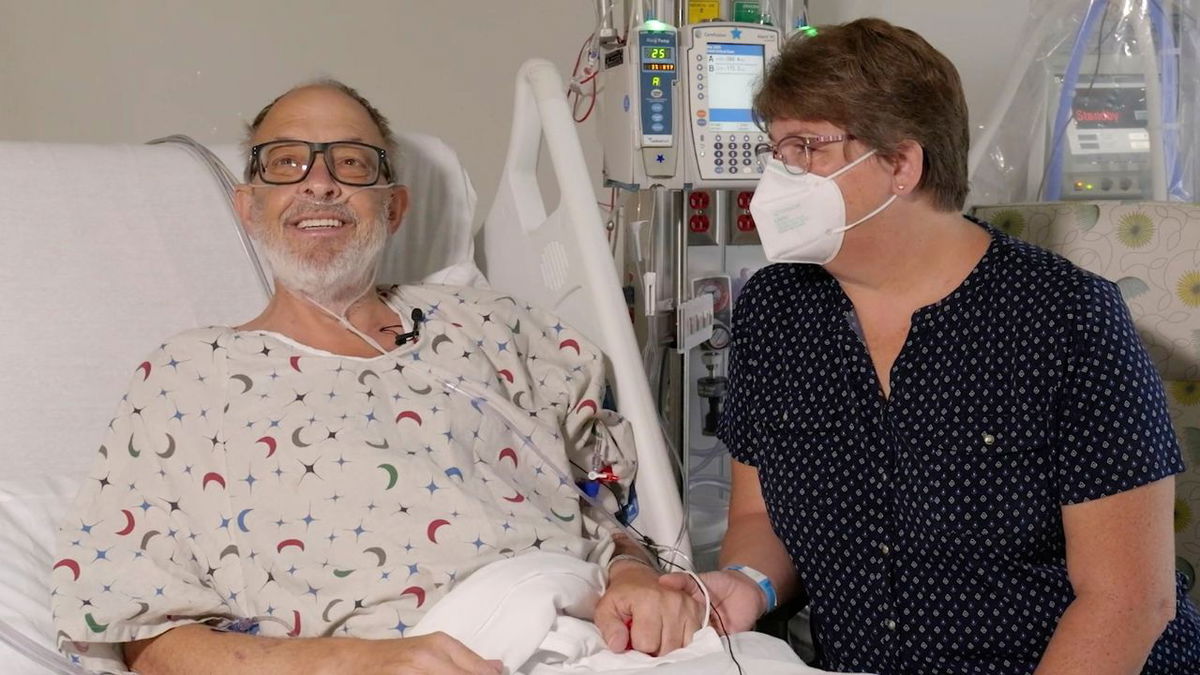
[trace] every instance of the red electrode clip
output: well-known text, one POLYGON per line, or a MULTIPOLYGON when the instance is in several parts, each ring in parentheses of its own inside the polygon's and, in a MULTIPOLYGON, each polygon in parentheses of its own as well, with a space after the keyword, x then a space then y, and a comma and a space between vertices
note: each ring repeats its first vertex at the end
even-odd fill
POLYGON ((617 475, 613 471, 611 465, 605 465, 598 471, 594 470, 588 473, 588 479, 598 481, 602 483, 608 483, 617 482, 619 479, 617 475))

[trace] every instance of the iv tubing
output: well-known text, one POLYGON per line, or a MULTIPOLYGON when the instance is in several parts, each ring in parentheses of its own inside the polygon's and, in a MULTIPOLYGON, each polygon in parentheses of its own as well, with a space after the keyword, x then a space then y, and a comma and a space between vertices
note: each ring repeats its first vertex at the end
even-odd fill
POLYGON ((1143 63, 1148 121, 1147 128, 1150 146, 1151 184, 1152 189, 1151 198, 1155 201, 1167 201, 1167 182, 1163 135, 1164 117, 1163 83, 1159 81, 1159 69, 1150 22, 1147 18, 1147 9, 1153 4, 1153 0, 1142 0, 1142 11, 1135 21, 1135 28, 1138 40, 1138 54, 1143 63))
POLYGON ((1088 9, 1076 37, 1069 62, 1064 76, 1060 93, 1058 110, 1054 120, 1051 161, 1046 168, 1042 181, 1046 186, 1044 195, 1045 201, 1057 201, 1061 197, 1062 149, 1062 137, 1070 118, 1080 67, 1089 42, 1089 38, 1106 7, 1108 0, 1090 0, 1088 9))
POLYGON ((1186 189, 1182 186, 1183 168, 1179 151, 1178 88, 1178 65, 1177 60, 1178 48, 1176 44, 1172 20, 1174 0, 1151 0, 1150 9, 1151 17, 1159 39, 1158 61, 1162 85, 1162 133, 1168 198, 1183 201, 1187 200, 1186 189))

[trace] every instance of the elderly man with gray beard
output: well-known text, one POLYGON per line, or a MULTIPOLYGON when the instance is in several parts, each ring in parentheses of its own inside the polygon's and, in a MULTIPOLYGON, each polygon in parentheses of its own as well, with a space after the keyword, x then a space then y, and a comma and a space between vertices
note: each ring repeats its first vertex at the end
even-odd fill
POLYGON ((588 341, 553 317, 512 298, 477 289, 437 286, 375 287, 376 271, 389 236, 400 226, 409 198, 394 180, 395 143, 385 118, 351 87, 323 80, 291 90, 267 105, 250 126, 247 180, 236 192, 235 207, 246 228, 265 252, 275 278, 275 293, 261 314, 240 326, 198 328, 170 338, 138 367, 111 423, 95 467, 59 537, 53 605, 62 650, 92 669, 146 672, 493 673, 501 668, 444 634, 408 635, 423 614, 467 575, 491 562, 542 549, 612 564, 595 620, 610 647, 662 654, 688 643, 702 616, 695 600, 658 584, 658 574, 628 541, 606 529, 554 466, 595 464, 594 429, 603 392, 603 358, 588 341))

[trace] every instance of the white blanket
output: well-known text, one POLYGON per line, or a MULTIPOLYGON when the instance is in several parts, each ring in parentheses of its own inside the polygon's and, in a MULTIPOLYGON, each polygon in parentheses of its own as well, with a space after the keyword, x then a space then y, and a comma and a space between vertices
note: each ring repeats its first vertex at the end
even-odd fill
POLYGON ((475 572, 431 609, 409 635, 420 635, 441 631, 454 637, 485 658, 502 660, 509 674, 542 675, 589 673, 631 674, 653 669, 656 674, 725 675, 739 672, 760 675, 808 675, 824 672, 804 665, 785 642, 757 633, 741 633, 724 642, 710 626, 697 632, 689 646, 657 658, 634 651, 617 654, 608 650, 590 617, 605 586, 600 566, 556 553, 531 553, 491 564, 475 572))

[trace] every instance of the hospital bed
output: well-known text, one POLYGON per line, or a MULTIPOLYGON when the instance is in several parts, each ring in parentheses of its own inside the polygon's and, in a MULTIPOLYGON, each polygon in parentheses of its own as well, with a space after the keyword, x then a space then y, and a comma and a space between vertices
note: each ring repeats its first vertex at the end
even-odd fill
MULTIPOLYGON (((0 210, 6 240, 0 248, 0 431, 0 671, 10 675, 73 671, 56 651, 49 607, 54 530, 91 466, 104 429, 137 361, 167 336, 198 325, 241 323, 256 315, 268 298, 267 280, 227 201, 228 174, 215 173, 197 150, 178 143, 150 145, 82 145, 0 142, 0 169, 6 189, 0 210)), ((411 191, 412 208, 386 256, 381 282, 485 283, 553 311, 590 337, 605 353, 617 407, 634 426, 640 465, 637 480, 640 512, 634 524, 656 542, 687 549, 677 484, 613 267, 591 183, 565 100, 563 82, 550 64, 536 59, 524 65, 518 76, 512 135, 498 195, 479 234, 475 225, 475 191, 453 152, 438 139, 410 133, 402 137, 401 175, 411 191), (561 198, 558 208, 548 212, 538 181, 538 157, 544 142, 561 198)), ((212 150, 238 176, 243 162, 239 148, 230 144, 212 150)))

